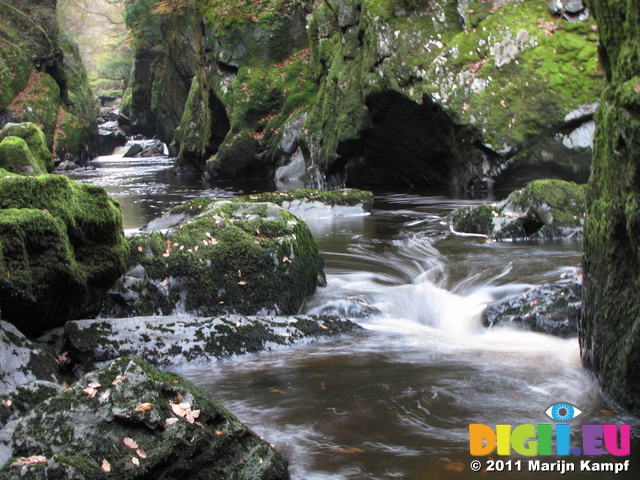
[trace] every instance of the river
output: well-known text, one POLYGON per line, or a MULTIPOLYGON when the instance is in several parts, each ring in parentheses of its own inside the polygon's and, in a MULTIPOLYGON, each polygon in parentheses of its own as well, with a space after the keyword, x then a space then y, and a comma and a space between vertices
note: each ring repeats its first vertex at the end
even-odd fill
MULTIPOLYGON (((640 445, 633 439, 631 457, 481 456, 482 472, 472 472, 468 424, 554 424, 544 413, 552 403, 569 402, 583 411, 573 422, 573 442, 580 442, 580 424, 630 424, 637 437, 638 420, 617 410, 602 395, 592 375, 581 367, 577 338, 564 339, 506 328, 487 330, 481 326, 480 315, 487 302, 526 291, 533 284, 555 280, 580 264, 582 244, 575 241, 492 243, 482 239, 452 236, 442 218, 454 208, 479 202, 442 196, 385 193, 377 195, 372 215, 308 222, 324 255, 328 285, 307 300, 302 312, 352 316, 364 327, 363 334, 203 364, 174 367, 175 371, 216 396, 239 418, 289 457, 291 477, 295 480, 326 480, 491 478, 546 478, 551 475, 536 470, 544 461, 566 470, 573 464, 576 470, 561 475, 566 478, 638 478, 640 471, 640 445), (620 462, 630 457, 630 470, 616 474, 581 471, 581 460, 620 462), (379 314, 362 317, 363 303, 379 309, 379 314), (501 472, 487 472, 492 460, 501 472)), ((262 183, 213 186, 194 178, 174 177, 169 159, 129 159, 113 156, 92 161, 92 168, 69 174, 71 178, 104 186, 122 204, 125 228, 130 233, 172 206, 197 196, 229 197, 270 187, 262 183)))

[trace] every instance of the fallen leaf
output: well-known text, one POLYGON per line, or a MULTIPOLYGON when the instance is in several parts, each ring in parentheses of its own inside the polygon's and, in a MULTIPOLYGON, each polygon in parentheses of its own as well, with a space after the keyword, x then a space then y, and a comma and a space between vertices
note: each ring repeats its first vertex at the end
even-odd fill
POLYGON ((141 252, 143 251, 143 248, 140 246, 138 246, 137 249, 140 253, 141 252))
POLYGON ((287 393, 283 391, 272 387, 271 387, 267 389, 270 393, 274 393, 285 394, 287 393))
POLYGON ((111 472, 111 466, 109 462, 105 459, 103 459, 101 467, 103 471, 107 472, 107 473, 111 472))
POLYGON ((603 409, 601 410, 604 415, 609 416, 613 416, 614 414, 615 413, 609 410, 603 409))
POLYGON ((136 453, 140 458, 145 459, 147 458, 147 456, 145 452, 139 449, 135 451, 137 452, 136 453))
POLYGON ((69 361, 68 354, 68 350, 57 356, 59 362, 65 362, 69 361))
POLYGON ((178 405, 176 404, 171 404, 171 407, 174 414, 179 417, 184 417, 186 413, 185 410, 178 405))
POLYGON ((91 398, 94 398, 97 393, 97 390, 94 388, 90 387, 86 387, 83 391, 88 394, 91 398))
POLYGON ((112 383, 113 386, 118 385, 116 384, 120 383, 126 379, 126 376, 120 376, 120 375, 116 377, 112 383))
POLYGON ((179 421, 179 419, 174 417, 172 418, 168 418, 165 420, 166 424, 170 426, 173 425, 179 421))
POLYGON ((152 407, 151 403, 143 403, 139 405, 138 405, 135 410, 137 412, 141 412, 148 411, 152 409, 152 407))
POLYGON ((221 431, 215 431, 215 434, 217 435, 221 435, 224 433, 221 431))
POLYGON ((132 457, 131 461, 134 465, 139 466, 140 464, 139 460, 137 459, 139 458, 133 457, 132 457))
POLYGON ((190 424, 194 424, 196 418, 198 418, 200 414, 200 410, 190 410, 190 409, 186 411, 186 419, 190 424))
POLYGON ((183 397, 180 392, 176 392, 176 396, 179 403, 181 403, 183 401, 183 397))
POLYGON ((93 388, 97 388, 101 387, 101 384, 100 384, 96 382, 92 382, 88 384, 88 387, 93 388))
POLYGON ((321 382, 320 385, 320 389, 324 390, 326 387, 325 383, 323 382, 321 382))
POLYGON ((191 408, 191 405, 189 403, 183 402, 181 403, 179 403, 178 406, 186 411, 187 410, 191 408))
POLYGON ((354 453, 362 453, 366 452, 362 449, 357 447, 347 447, 331 446, 331 445, 327 447, 341 453, 345 453, 349 454, 354 453))
POLYGON ((247 284, 247 282, 243 280, 243 281, 236 282, 239 283, 237 284, 243 286, 247 284))
POLYGON ((203 429, 204 429, 204 428, 203 424, 197 421, 195 421, 194 424, 198 426, 203 429))
POLYGON ((320 325, 321 328, 327 330, 328 330, 328 327, 325 325, 320 325))
POLYGON ((125 437, 123 440, 124 445, 131 449, 136 450, 139 448, 137 442, 136 442, 132 439, 128 437, 125 437))
POLYGON ((169 282, 168 279, 164 279, 161 284, 161 286, 165 287, 169 282))
POLYGON ((42 463, 44 463, 48 461, 44 456, 38 455, 39 456, 21 457, 17 459, 17 463, 21 465, 32 465, 42 463))

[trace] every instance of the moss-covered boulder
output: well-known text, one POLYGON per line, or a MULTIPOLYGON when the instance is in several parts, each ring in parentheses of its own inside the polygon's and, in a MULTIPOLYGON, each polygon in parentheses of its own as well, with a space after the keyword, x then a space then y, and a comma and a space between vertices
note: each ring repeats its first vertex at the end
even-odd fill
POLYGON ((200 213, 184 223, 163 233, 158 231, 134 236, 129 240, 131 252, 130 270, 109 293, 113 301, 106 301, 101 312, 101 316, 116 317, 188 312, 198 316, 213 316, 229 312, 251 315, 259 313, 296 314, 305 297, 314 292, 317 285, 324 280, 323 263, 316 241, 305 223, 277 205, 269 203, 248 203, 229 201, 208 202, 204 200, 186 205, 188 211, 200 213))
POLYGON ((26 142, 21 137, 7 136, 0 143, 0 168, 12 173, 23 174, 29 174, 40 175, 44 172, 34 157, 26 142))
POLYGON ((586 186, 560 180, 547 180, 535 180, 524 188, 514 191, 503 201, 489 205, 485 204, 459 209, 451 213, 449 218, 453 233, 487 236, 492 239, 501 240, 543 239, 564 238, 580 238, 585 220, 586 210, 586 186))
MULTIPOLYGON (((26 143, 38 166, 42 173, 52 173, 54 166, 53 156, 47 146, 45 135, 35 123, 26 122, 17 124, 9 123, 0 131, 0 141, 9 136, 18 137, 22 138, 26 143)), ((2 166, 2 162, 0 162, 0 168, 4 168, 11 171, 8 167, 2 166)))
POLYGON ((598 21, 601 41, 600 52, 607 80, 600 107, 596 115, 597 124, 592 173, 588 190, 588 213, 585 229, 583 264, 584 274, 584 299, 580 327, 580 343, 583 364, 594 372, 604 391, 620 404, 636 414, 640 414, 640 377, 637 372, 640 361, 640 305, 637 300, 637 293, 640 286, 640 84, 640 11, 638 2, 631 0, 591 0, 587 3, 598 21))
MULTIPOLYGON (((13 387, 37 380, 56 381, 57 369, 53 353, 44 346, 38 345, 30 341, 10 323, 0 320, 0 362, 2 366, 0 373, 0 394, 13 387)), ((5 415, 0 412, 0 419, 5 415)))
POLYGON ((278 480, 287 478, 287 460, 271 446, 258 437, 232 415, 213 397, 179 376, 159 371, 140 360, 122 358, 99 370, 85 375, 77 383, 38 405, 21 418, 11 437, 9 458, 0 458, 0 476, 7 478, 41 479, 82 478, 115 478, 124 479, 171 478, 249 480, 278 480), (32 464, 25 465, 21 458, 36 458, 32 464))
POLYGON ((125 270, 128 252, 128 246, 122 230, 122 219, 119 205, 111 199, 103 188, 74 182, 63 176, 43 175, 33 178, 15 175, 0 175, 0 299, 2 316, 27 334, 36 334, 43 330, 63 325, 67 320, 78 317, 92 304, 100 299, 102 295, 125 270))

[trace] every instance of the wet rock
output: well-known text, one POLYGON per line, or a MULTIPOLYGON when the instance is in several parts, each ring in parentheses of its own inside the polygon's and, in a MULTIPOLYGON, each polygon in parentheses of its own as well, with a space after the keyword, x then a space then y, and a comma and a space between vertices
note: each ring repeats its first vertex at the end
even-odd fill
POLYGON ((177 478, 204 479, 219 478, 242 480, 278 480, 287 478, 287 459, 258 437, 232 415, 213 397, 176 375, 159 371, 140 360, 122 358, 99 370, 86 375, 74 385, 39 404, 11 427, 9 458, 0 458, 0 476, 7 478, 39 479, 46 478, 117 478, 125 480, 153 478, 177 478), (19 458, 37 456, 38 460, 34 465, 22 465, 19 458))
POLYGON ((562 281, 536 286, 524 293, 507 297, 488 305, 482 316, 484 325, 488 327, 505 326, 514 326, 527 330, 545 333, 566 338, 577 335, 577 328, 582 302, 582 276, 580 271, 564 273, 562 281))
POLYGON ((119 205, 100 187, 74 182, 64 176, 46 174, 32 178, 13 175, 0 177, 0 256, 0 307, 3 317, 27 335, 39 335, 42 331, 62 325, 71 318, 77 318, 91 305, 99 300, 107 289, 124 273, 128 254, 128 246, 122 230, 122 218, 119 205))
POLYGON ((120 147, 125 145, 127 141, 126 135, 119 125, 115 118, 112 118, 98 125, 98 132, 97 155, 111 155, 117 147, 120 147))
POLYGON ((56 168, 57 171, 66 171, 75 170, 81 168, 78 164, 74 162, 69 160, 62 161, 56 168))
POLYGON ((453 233, 488 236, 489 239, 501 240, 549 239, 560 238, 581 238, 586 210, 585 186, 559 180, 536 180, 522 189, 513 192, 502 202, 468 207, 454 211, 449 217, 453 233))
POLYGON ((64 327, 73 358, 80 362, 93 364, 110 360, 123 356, 133 356, 141 358, 155 365, 171 365, 199 361, 207 361, 227 356, 254 353, 279 347, 313 341, 319 338, 361 331, 361 327, 351 321, 332 316, 313 316, 299 315, 287 317, 229 315, 215 318, 173 317, 138 317, 118 319, 106 319, 71 321, 64 327))
POLYGON ((142 139, 128 141, 127 145, 130 145, 128 149, 123 156, 129 158, 144 158, 160 156, 164 156, 164 146, 162 142, 154 139, 150 140, 142 139))
POLYGON ((13 387, 37 380, 57 381, 57 369, 53 352, 42 346, 34 343, 29 340, 10 323, 0 320, 0 366, 0 394, 13 387))
POLYGON ((131 254, 129 269, 144 273, 143 278, 135 278, 129 273, 112 288, 110 296, 104 302, 99 315, 113 318, 146 315, 192 314, 196 316, 212 316, 230 312, 248 315, 259 314, 295 314, 307 296, 314 292, 317 285, 324 281, 323 260, 316 241, 305 223, 277 205, 270 203, 250 203, 235 201, 212 201, 208 199, 198 199, 172 209, 173 215, 185 214, 191 218, 183 224, 170 228, 165 232, 156 231, 137 235, 129 239, 131 254))
POLYGON ((548 6, 551 13, 555 15, 560 15, 570 22, 573 23, 583 22, 589 19, 589 12, 583 0, 549 0, 548 6))
POLYGON ((133 143, 127 150, 123 155, 123 157, 132 158, 136 156, 138 154, 143 151, 143 147, 139 144, 137 143, 133 143))

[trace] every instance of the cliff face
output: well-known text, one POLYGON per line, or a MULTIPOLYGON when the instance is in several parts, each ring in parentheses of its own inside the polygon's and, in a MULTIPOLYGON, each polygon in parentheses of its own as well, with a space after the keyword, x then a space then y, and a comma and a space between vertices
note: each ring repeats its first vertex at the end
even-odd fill
POLYGON ((597 28, 583 5, 567 19, 552 13, 545 2, 529 0, 340 0, 306 2, 286 0, 256 9, 239 0, 221 4, 213 1, 167 2, 149 13, 155 1, 135 0, 129 8, 133 29, 155 29, 153 35, 135 34, 140 41, 130 95, 123 121, 130 123, 134 131, 159 135, 179 153, 177 168, 206 170, 212 178, 303 178, 308 185, 323 187, 343 186, 452 187, 458 189, 522 183, 536 177, 556 177, 586 182, 591 154, 592 119, 602 82, 596 54, 597 28))
POLYGON ((636 0, 590 0, 589 4, 599 23, 601 40, 600 52, 607 82, 596 117, 597 125, 593 161, 593 173, 589 184, 588 215, 585 227, 584 254, 584 297, 582 317, 580 323, 580 341, 583 364, 595 372, 604 390, 624 406, 636 414, 640 413, 640 304, 636 298, 640 284, 640 123, 640 6, 636 0))
POLYGON ((90 157, 95 134, 95 117, 93 101, 85 70, 75 46, 58 27, 56 8, 56 0, 16 0, 9 3, 0 1, 0 112, 0 127, 9 122, 32 122, 38 124, 45 134, 48 146, 60 159, 69 153, 83 160, 90 157))

